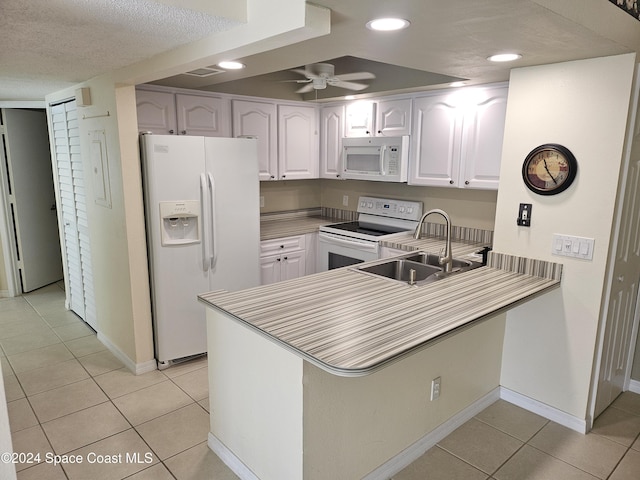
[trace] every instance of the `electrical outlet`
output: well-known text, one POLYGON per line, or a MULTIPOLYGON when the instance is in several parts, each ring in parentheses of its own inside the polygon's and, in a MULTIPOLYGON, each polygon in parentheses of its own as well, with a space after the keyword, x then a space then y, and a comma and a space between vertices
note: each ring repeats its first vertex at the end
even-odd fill
POLYGON ((349 204, 349 199, 348 195, 343 195, 343 200, 342 202, 343 206, 348 206, 349 204))
POLYGON ((433 401, 439 398, 441 389, 441 377, 436 377, 438 378, 433 379, 431 383, 431 391, 430 400, 433 401))

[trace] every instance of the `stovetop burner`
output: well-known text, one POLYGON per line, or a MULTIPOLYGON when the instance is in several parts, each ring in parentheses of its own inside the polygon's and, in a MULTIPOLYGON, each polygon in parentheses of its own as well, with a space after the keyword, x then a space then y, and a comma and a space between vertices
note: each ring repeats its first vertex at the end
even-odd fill
POLYGON ((376 225, 360 221, 351 222, 328 225, 329 228, 340 230, 347 232, 359 233, 376 237, 404 231, 407 229, 389 226, 376 225))

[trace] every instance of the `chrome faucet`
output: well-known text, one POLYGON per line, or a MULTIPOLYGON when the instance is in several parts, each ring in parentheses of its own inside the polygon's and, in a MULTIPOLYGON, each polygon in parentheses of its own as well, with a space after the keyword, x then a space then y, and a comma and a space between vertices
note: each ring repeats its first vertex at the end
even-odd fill
POLYGON ((432 209, 423 214, 414 232, 414 239, 420 239, 425 218, 431 214, 439 214, 444 218, 446 225, 446 241, 444 255, 439 258, 439 264, 444 267, 444 271, 448 273, 452 272, 453 259, 452 259, 451 236, 451 222, 450 218, 446 212, 440 209, 432 209))

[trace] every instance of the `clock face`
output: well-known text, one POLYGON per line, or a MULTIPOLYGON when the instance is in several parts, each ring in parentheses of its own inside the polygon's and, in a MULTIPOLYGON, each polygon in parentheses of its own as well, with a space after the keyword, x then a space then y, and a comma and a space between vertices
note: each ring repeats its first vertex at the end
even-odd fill
POLYGON ((555 144, 546 144, 538 147, 529 153, 524 162, 522 172, 524 182, 527 187, 534 192, 543 195, 551 195, 559 193, 569 187, 575 178, 577 171, 577 161, 571 152, 563 146, 555 144))

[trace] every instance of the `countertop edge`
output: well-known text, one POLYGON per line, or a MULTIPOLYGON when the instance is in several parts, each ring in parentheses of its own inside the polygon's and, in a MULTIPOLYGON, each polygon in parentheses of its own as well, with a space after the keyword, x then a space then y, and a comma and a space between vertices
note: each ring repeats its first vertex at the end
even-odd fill
MULTIPOLYGON (((561 284, 562 265, 544 261, 513 256, 491 252, 488 265, 457 276, 461 279, 466 275, 484 270, 495 276, 499 272, 508 272, 510 276, 523 284, 524 291, 512 294, 494 304, 483 305, 469 309, 469 314, 460 315, 459 319, 448 325, 445 331, 408 346, 403 350, 371 363, 364 367, 342 367, 328 363, 308 352, 284 340, 255 324, 214 303, 213 297, 220 298, 225 295, 233 295, 233 293, 220 291, 206 293, 198 296, 199 301, 212 308, 221 312, 264 337, 272 341, 329 373, 340 376, 351 377, 368 375, 423 348, 438 342, 458 332, 486 319, 556 288, 561 284), (528 285, 533 277, 538 279, 535 285, 528 285)), ((319 275, 331 275, 332 270, 319 275)), ((379 282, 385 282, 385 279, 375 279, 379 282)))

